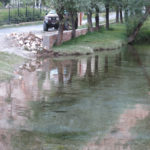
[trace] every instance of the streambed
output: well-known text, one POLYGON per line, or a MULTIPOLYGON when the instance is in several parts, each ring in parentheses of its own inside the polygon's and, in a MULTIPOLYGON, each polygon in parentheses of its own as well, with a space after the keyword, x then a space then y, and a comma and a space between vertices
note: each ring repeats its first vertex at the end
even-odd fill
POLYGON ((119 50, 99 52, 89 56, 69 57, 63 57, 39 60, 40 64, 39 68, 22 70, 20 74, 21 78, 17 78, 7 81, 0 82, 0 149, 5 150, 79 150, 122 150, 127 149, 136 150, 149 149, 150 134, 146 134, 150 131, 147 125, 150 109, 150 58, 150 51, 149 53, 150 46, 149 46, 135 48, 129 47, 119 50), (144 132, 142 129, 143 125, 145 128, 144 132))

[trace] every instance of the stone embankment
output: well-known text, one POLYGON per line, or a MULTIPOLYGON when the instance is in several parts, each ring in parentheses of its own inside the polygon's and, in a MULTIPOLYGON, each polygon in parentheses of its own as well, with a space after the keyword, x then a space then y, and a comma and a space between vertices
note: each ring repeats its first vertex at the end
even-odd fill
MULTIPOLYGON (((56 42, 58 33, 53 33, 55 34, 47 35, 43 36, 43 46, 48 50, 49 50, 53 47, 56 42)), ((63 42, 65 42, 71 40, 72 36, 72 30, 68 30, 70 31, 64 31, 63 36, 63 42)), ((82 35, 86 35, 88 31, 88 29, 86 28, 82 28, 84 29, 77 29, 76 32, 76 37, 78 37, 82 35)))
MULTIPOLYGON (((37 53, 39 51, 46 50, 51 51, 52 48, 56 42, 57 38, 58 32, 51 33, 49 34, 47 33, 46 35, 38 34, 30 32, 28 33, 12 33, 7 36, 12 39, 16 42, 18 46, 25 50, 35 52, 33 53, 37 53)), ((65 42, 71 40, 72 36, 72 31, 70 30, 68 31, 64 31, 63 36, 63 42, 65 42)), ((80 29, 76 30, 76 37, 80 37, 79 36, 87 34, 88 30, 87 28, 83 28, 85 29, 80 29)))

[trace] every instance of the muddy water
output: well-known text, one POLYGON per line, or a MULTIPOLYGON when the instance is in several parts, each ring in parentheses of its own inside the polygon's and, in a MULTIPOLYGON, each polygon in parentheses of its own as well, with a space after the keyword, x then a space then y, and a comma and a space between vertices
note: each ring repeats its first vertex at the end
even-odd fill
POLYGON ((138 50, 130 47, 120 50, 98 53, 92 56, 72 57, 53 59, 49 59, 39 60, 39 67, 36 69, 33 67, 27 69, 19 72, 19 78, 12 79, 12 80, 0 83, 0 150, 125 150, 150 150, 150 129, 149 125, 150 121, 150 58, 150 53, 148 50, 150 46, 137 48, 138 50))

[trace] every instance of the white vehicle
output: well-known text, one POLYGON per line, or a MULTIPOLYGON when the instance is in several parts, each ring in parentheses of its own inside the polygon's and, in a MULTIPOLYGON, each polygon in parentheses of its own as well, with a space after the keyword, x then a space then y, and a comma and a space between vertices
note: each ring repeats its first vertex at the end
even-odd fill
POLYGON ((56 29, 60 28, 59 27, 59 18, 55 10, 51 10, 45 17, 44 19, 43 28, 44 31, 48 31, 48 29, 54 27, 56 29))
MULTIPOLYGON (((44 19, 43 28, 44 31, 48 31, 48 29, 53 27, 57 30, 59 27, 59 18, 55 10, 51 10, 45 17, 44 19)), ((64 25, 64 29, 67 30, 73 29, 72 28, 71 23, 71 19, 69 13, 65 11, 64 14, 65 21, 64 25)), ((78 26, 78 18, 76 18, 76 22, 75 27, 77 30, 78 26)))

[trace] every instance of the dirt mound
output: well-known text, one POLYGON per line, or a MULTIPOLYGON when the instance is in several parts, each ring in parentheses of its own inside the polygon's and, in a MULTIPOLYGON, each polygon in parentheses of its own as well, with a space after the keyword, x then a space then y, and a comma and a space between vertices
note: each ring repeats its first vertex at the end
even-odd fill
POLYGON ((36 35, 30 32, 31 33, 12 33, 8 36, 11 38, 18 44, 18 46, 26 50, 31 51, 35 51, 35 53, 38 51, 43 50, 42 41, 42 36, 38 35, 36 35))

